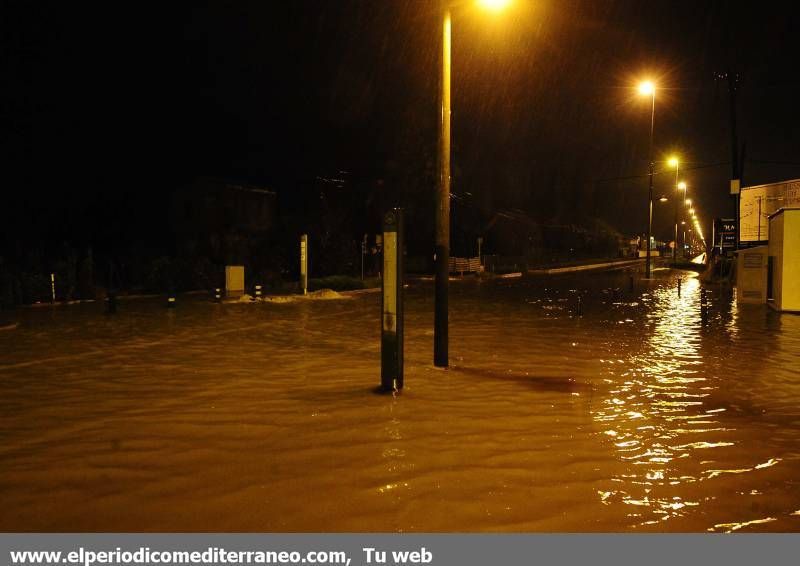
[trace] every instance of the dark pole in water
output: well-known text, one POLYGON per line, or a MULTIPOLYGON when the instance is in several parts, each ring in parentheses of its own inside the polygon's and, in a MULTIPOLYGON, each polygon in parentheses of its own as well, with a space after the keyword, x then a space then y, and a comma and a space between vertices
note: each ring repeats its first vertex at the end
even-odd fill
POLYGON ((107 306, 107 313, 117 313, 117 298, 115 290, 109 290, 107 300, 108 301, 107 306))
POLYGON ((705 288, 701 288, 700 303, 701 301, 701 318, 703 323, 705 323, 707 319, 708 311, 708 306, 707 293, 705 288))
POLYGON ((632 292, 634 291, 634 279, 633 275, 630 275, 629 278, 629 291, 632 292))
POLYGON ((579 318, 580 317, 582 316, 582 298, 579 294, 577 298, 577 302, 576 313, 579 318))
POLYGON ((389 392, 403 388, 403 284, 404 278, 403 263, 403 216, 402 209, 396 208, 384 215, 383 230, 383 258, 382 303, 381 352, 381 391, 389 392))
POLYGON ((681 280, 679 277, 677 285, 678 296, 680 299, 681 295, 681 280))

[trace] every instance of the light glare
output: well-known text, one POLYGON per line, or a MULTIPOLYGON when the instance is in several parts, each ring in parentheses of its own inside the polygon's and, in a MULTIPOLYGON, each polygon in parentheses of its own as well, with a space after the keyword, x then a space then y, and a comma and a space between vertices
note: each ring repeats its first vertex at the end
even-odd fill
POLYGON ((650 95, 654 93, 655 88, 654 84, 650 81, 645 81, 639 84, 639 90, 640 94, 645 95, 650 95))
POLYGON ((493 11, 500 11, 507 7, 510 4, 511 0, 478 0, 478 4, 484 8, 493 11))

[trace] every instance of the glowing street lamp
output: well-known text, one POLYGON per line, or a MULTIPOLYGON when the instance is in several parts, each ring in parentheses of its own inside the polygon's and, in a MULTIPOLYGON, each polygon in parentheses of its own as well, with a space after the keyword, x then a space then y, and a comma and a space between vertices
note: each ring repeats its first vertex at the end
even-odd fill
POLYGON ((510 4, 511 0, 478 0, 478 4, 483 7, 491 11, 500 11, 507 7, 510 4))
POLYGON ((650 136, 648 157, 649 163, 649 178, 648 201, 648 225, 646 245, 646 278, 650 278, 651 274, 651 256, 650 243, 652 228, 653 206, 653 173, 654 165, 652 157, 653 149, 654 120, 655 102, 655 84, 648 80, 641 83, 638 88, 639 92, 642 96, 651 96, 651 119, 650 136))
MULTIPOLYGON (((440 100, 441 106, 439 149, 439 181, 437 189, 435 224, 435 302, 434 325, 434 366, 445 367, 449 366, 448 357, 449 334, 448 323, 448 294, 450 234, 451 141, 451 44, 452 30, 450 0, 442 0, 442 67, 440 100)), ((509 5, 512 0, 478 0, 478 5, 493 12, 498 12, 509 5)))

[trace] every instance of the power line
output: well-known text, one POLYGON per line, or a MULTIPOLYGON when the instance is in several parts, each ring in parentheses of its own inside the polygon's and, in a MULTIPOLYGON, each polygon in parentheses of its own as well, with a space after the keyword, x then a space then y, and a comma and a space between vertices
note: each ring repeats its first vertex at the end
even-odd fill
MULTIPOLYGON (((728 166, 731 162, 717 162, 719 163, 704 164, 688 167, 683 167, 680 171, 689 171, 724 166, 728 166)), ((629 180, 647 178, 648 174, 642 174, 638 175, 609 178, 595 179, 594 182, 605 182, 629 180)), ((664 170, 653 173, 654 175, 658 175, 666 173, 672 173, 672 170, 664 170)))

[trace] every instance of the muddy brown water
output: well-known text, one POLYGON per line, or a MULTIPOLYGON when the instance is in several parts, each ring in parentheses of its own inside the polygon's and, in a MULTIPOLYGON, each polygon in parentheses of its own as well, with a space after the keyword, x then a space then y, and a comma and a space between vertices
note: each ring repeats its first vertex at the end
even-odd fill
POLYGON ((630 293, 625 272, 451 284, 451 370, 432 368, 432 285, 415 282, 408 290, 406 329, 406 387, 400 396, 374 395, 379 379, 379 293, 338 300, 299 300, 280 303, 217 305, 201 297, 182 297, 174 311, 158 300, 122 301, 115 316, 104 315, 100 304, 17 310, 18 327, 0 334, 0 530, 15 531, 800 531, 800 317, 737 305, 726 290, 709 286, 710 309, 705 319, 700 312, 700 285, 694 273, 660 270, 630 293), (578 295, 583 316, 575 316, 578 295))

